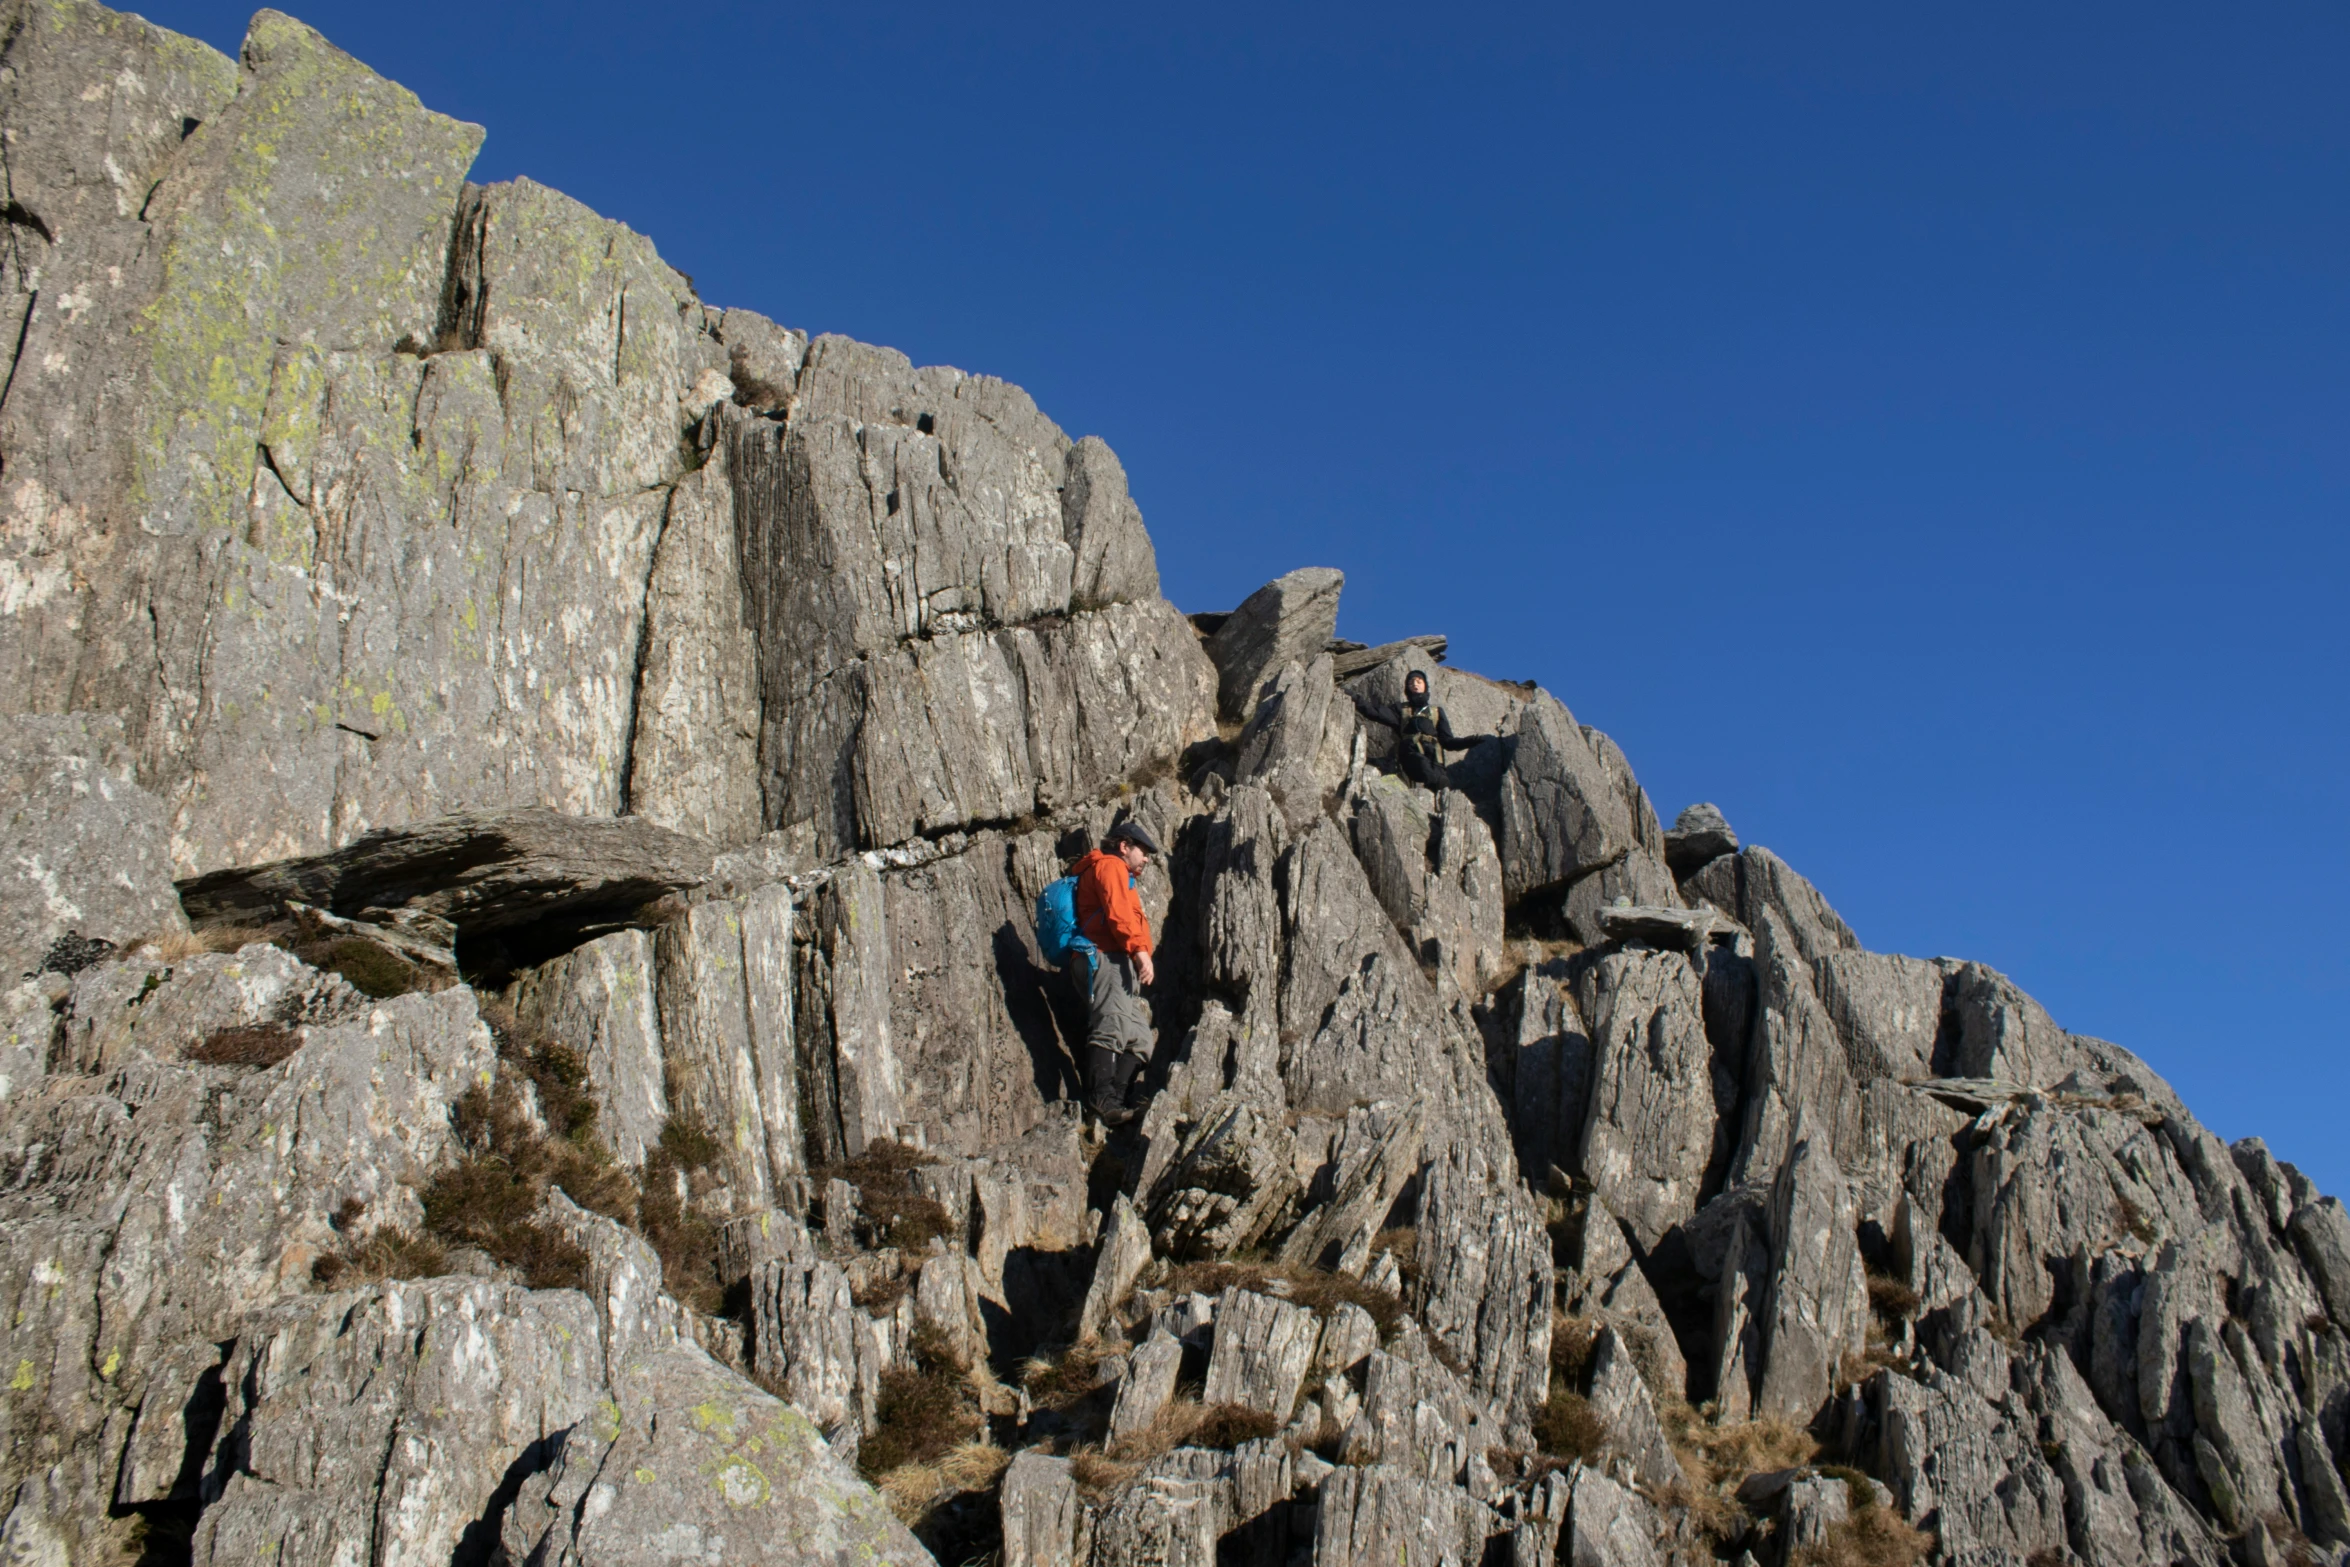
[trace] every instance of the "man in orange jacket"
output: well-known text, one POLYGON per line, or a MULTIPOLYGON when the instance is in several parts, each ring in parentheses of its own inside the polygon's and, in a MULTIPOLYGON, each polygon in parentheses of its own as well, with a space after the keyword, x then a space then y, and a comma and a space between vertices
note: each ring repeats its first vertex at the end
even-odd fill
POLYGON ((1088 1009, 1088 1104, 1103 1125, 1123 1126, 1140 1112, 1127 1101, 1134 1082, 1155 1045, 1141 989, 1155 982, 1151 932, 1133 882, 1161 847, 1139 822, 1128 820, 1112 828, 1102 846, 1077 862, 1075 899, 1079 931, 1093 946, 1082 971, 1072 964, 1072 975, 1085 991, 1088 1009))

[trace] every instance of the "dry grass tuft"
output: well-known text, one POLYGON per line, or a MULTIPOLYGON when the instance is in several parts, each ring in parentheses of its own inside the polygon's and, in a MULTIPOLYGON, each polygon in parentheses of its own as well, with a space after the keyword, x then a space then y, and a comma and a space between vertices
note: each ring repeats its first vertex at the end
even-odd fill
POLYGON ((1234 1404, 1203 1406, 1188 1392, 1169 1401, 1146 1426, 1121 1438, 1106 1451, 1089 1446, 1072 1455, 1072 1476, 1093 1500, 1127 1482, 1154 1460, 1179 1447, 1231 1448, 1278 1434, 1283 1423, 1275 1416, 1234 1404))
POLYGON ((947 1454, 938 1466, 941 1476, 960 1492, 989 1491, 998 1483, 1013 1456, 986 1437, 960 1445, 947 1454))
POLYGON ((813 1171, 818 1188, 831 1179, 842 1179, 857 1190, 860 1210, 870 1234, 862 1237, 873 1248, 894 1247, 910 1253, 921 1253, 931 1239, 948 1236, 952 1228, 952 1218, 938 1201, 914 1189, 910 1172, 935 1160, 920 1150, 896 1142, 874 1142, 856 1158, 813 1171))
POLYGON ((1880 1316, 1898 1321, 1913 1317, 1920 1306, 1920 1297, 1907 1284, 1888 1274, 1871 1271, 1866 1282, 1871 1307, 1880 1316))
POLYGON ((1045 1409, 1063 1409, 1092 1394, 1099 1385, 1099 1365, 1117 1353, 1116 1347, 1090 1338, 1051 1354, 1041 1353, 1030 1358, 1021 1368, 1021 1383, 1034 1404, 1045 1409))
POLYGON ((1719 1486, 1707 1479, 1703 1459, 1686 1450, 1676 1449, 1675 1455, 1682 1471, 1682 1478, 1669 1487, 1663 1500, 1684 1510, 1694 1530, 1717 1545, 1736 1537, 1746 1526, 1745 1510, 1735 1498, 1734 1488, 1719 1486))
POLYGON ((131 951, 156 961, 173 964, 199 955, 232 953, 249 944, 270 941, 272 932, 258 927, 238 926, 215 926, 191 931, 166 931, 132 944, 131 951))
POLYGON ((1215 1296, 1227 1288, 1236 1287, 1283 1298, 1327 1316, 1342 1304, 1354 1304, 1370 1314, 1383 1337, 1402 1316, 1403 1304, 1397 1295, 1366 1286, 1361 1280, 1333 1272, 1262 1262, 1207 1261, 1181 1264, 1170 1271, 1164 1285, 1179 1296, 1192 1293, 1215 1296))
POLYGON ((1865 1485, 1852 1487, 1856 1499, 1853 1514, 1844 1521, 1831 1527, 1824 1541, 1794 1552, 1789 1567, 1915 1567, 1935 1549, 1934 1536, 1911 1525, 1891 1509, 1875 1505, 1873 1494, 1865 1485), (1856 1500, 1864 1493, 1871 1497, 1865 1508, 1856 1500))
POLYGON ((909 1526, 921 1520, 939 1500, 948 1494, 949 1488, 940 1469, 930 1464, 907 1462, 887 1471, 874 1482, 895 1517, 909 1526))
POLYGON ((1555 1386, 1544 1406, 1534 1414, 1533 1429, 1541 1452, 1560 1461, 1592 1463, 1597 1460, 1612 1438, 1605 1421, 1583 1395, 1555 1386))
POLYGON ((216 1030, 183 1052, 183 1059, 198 1064, 232 1066, 271 1067, 290 1057, 302 1044, 301 1036, 294 1030, 278 1023, 265 1022, 216 1030))
POLYGON ((1282 1423, 1276 1416, 1237 1404, 1205 1406, 1183 1445, 1229 1450, 1245 1443, 1271 1437, 1280 1431, 1282 1423))
POLYGON ((401 1229, 384 1228, 338 1252, 323 1254, 312 1263, 312 1278, 324 1287, 348 1287, 372 1281, 435 1277, 447 1271, 447 1249, 431 1236, 401 1229))
POLYGON ((1899 1369, 1904 1363, 1902 1356, 1893 1348, 1879 1340, 1872 1334, 1869 1344, 1860 1352, 1846 1351, 1839 1363, 1837 1387, 1840 1392, 1866 1381, 1881 1369, 1899 1369))
POLYGON ((1421 1271, 1419 1256, 1419 1233, 1415 1227, 1399 1226, 1378 1231, 1373 1241, 1370 1253, 1375 1257, 1380 1250, 1392 1251, 1406 1285, 1418 1283, 1421 1271))
POLYGON ((1783 1420, 1769 1419, 1723 1425, 1709 1423, 1687 1404, 1675 1403, 1660 1411, 1670 1444, 1684 1459, 1684 1468, 1701 1475, 1708 1486, 1727 1483, 1733 1487, 1751 1475, 1810 1463, 1819 1451, 1819 1443, 1804 1430, 1783 1420))
POLYGON ((1129 1481, 1140 1471, 1141 1464, 1113 1459, 1097 1448, 1088 1447, 1071 1454, 1070 1465, 1072 1478, 1088 1499, 1095 1500, 1129 1481))
POLYGON ((877 1483, 906 1466, 936 1466, 955 1450, 984 1436, 985 1427, 971 1385, 968 1366, 941 1330, 925 1320, 917 1324, 911 1346, 913 1367, 893 1367, 881 1373, 875 1428, 860 1444, 858 1462, 864 1476, 877 1483))
POLYGON ((1573 1316, 1554 1310, 1551 1322, 1550 1363, 1554 1385, 1562 1380, 1578 1387, 1584 1379, 1602 1322, 1595 1316, 1573 1316))

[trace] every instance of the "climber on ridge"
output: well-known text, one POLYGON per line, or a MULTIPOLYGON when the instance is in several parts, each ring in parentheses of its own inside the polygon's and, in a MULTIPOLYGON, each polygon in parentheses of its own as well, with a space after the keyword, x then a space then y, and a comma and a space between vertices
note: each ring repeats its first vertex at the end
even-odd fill
POLYGON ((1112 828, 1101 846, 1085 855, 1075 867, 1077 926, 1093 949, 1068 971, 1087 999, 1089 1062, 1088 1104, 1102 1124, 1117 1127, 1133 1120, 1140 1110, 1128 1098, 1155 1045, 1141 989, 1155 982, 1151 930, 1134 888, 1134 879, 1161 847, 1142 824, 1129 819, 1112 828))
POLYGON ((1396 769, 1405 776, 1440 793, 1451 785, 1442 752, 1465 751, 1491 737, 1483 735, 1456 736, 1443 709, 1430 701, 1428 675, 1415 669, 1405 677, 1403 706, 1376 702, 1350 692, 1356 707, 1366 719, 1397 730, 1396 769))

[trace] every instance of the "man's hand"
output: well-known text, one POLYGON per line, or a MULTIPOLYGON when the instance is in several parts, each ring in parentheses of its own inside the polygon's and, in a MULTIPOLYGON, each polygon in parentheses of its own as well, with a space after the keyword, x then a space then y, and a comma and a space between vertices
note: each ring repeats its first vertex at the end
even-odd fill
POLYGON ((1152 955, 1147 951, 1135 955, 1135 966, 1140 984, 1146 987, 1155 983, 1155 970, 1152 955))

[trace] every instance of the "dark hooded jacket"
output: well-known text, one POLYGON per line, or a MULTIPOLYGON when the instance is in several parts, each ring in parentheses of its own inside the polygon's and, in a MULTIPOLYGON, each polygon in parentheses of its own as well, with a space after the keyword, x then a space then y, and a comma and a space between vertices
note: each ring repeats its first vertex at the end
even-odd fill
POLYGON ((1424 671, 1413 671, 1405 682, 1406 700, 1401 704, 1380 703, 1350 692, 1353 702, 1364 718, 1396 730, 1399 750, 1412 749, 1428 761, 1440 761, 1440 751, 1464 751, 1492 737, 1485 735, 1457 736, 1446 713, 1425 695, 1418 705, 1409 700, 1412 678, 1420 679, 1424 693, 1429 683, 1424 671))

